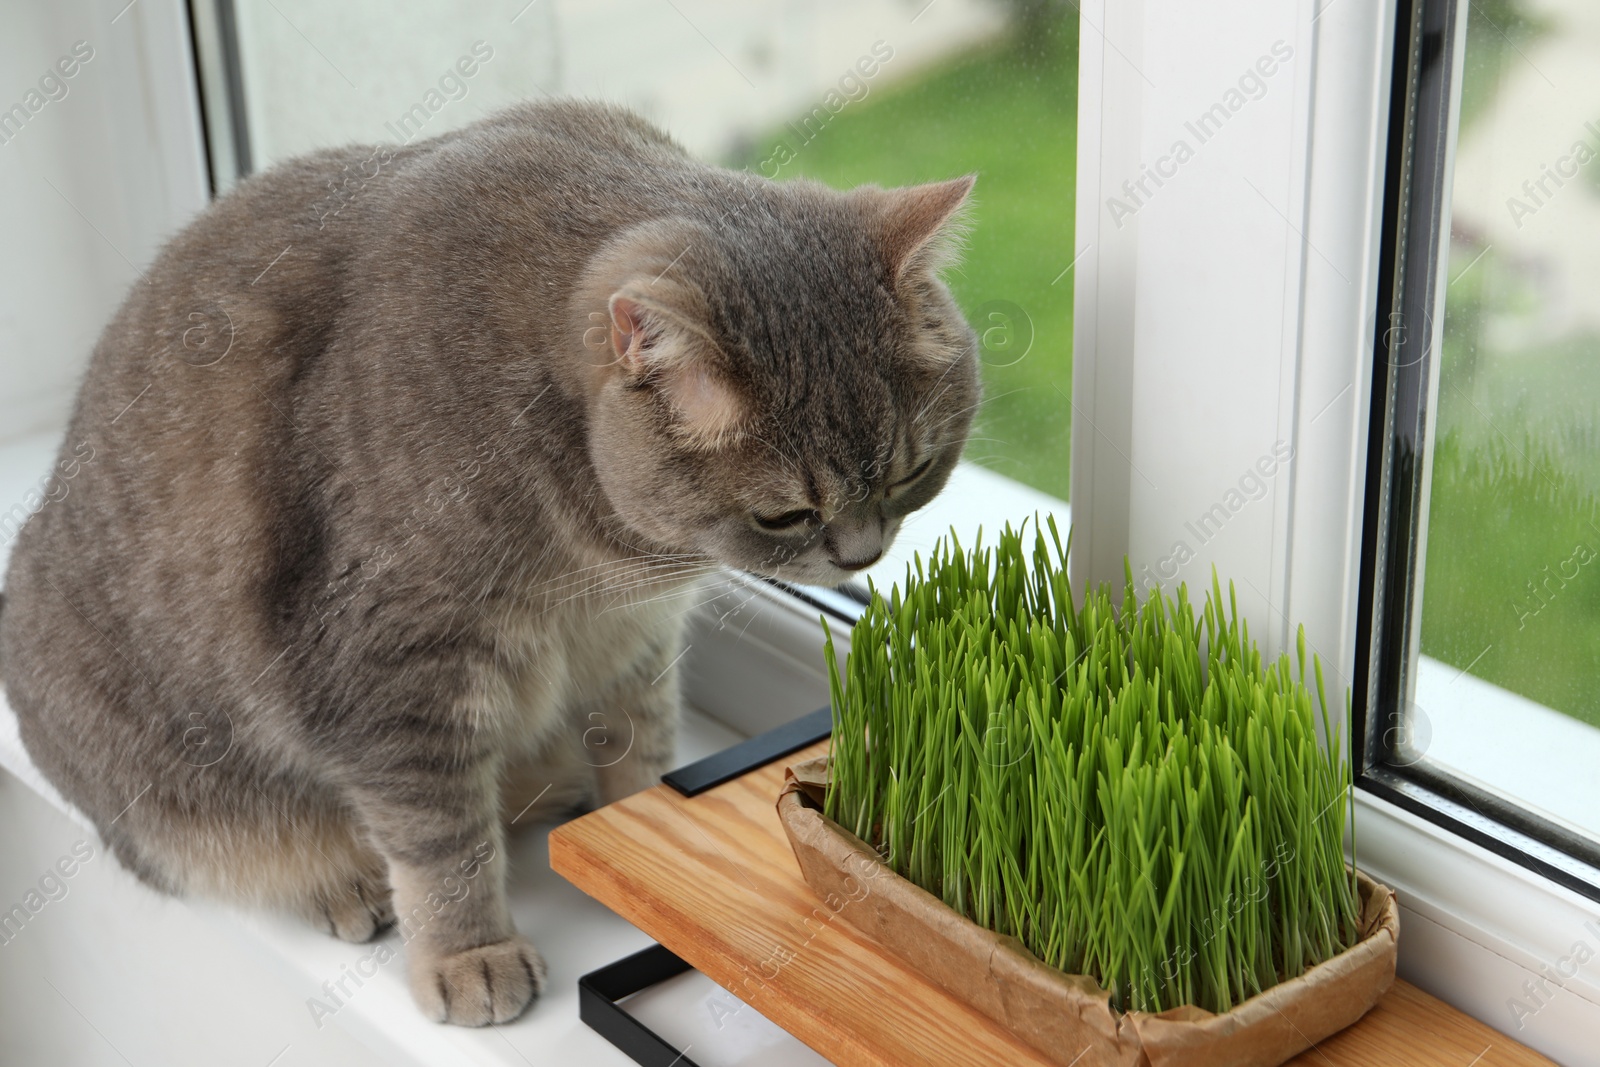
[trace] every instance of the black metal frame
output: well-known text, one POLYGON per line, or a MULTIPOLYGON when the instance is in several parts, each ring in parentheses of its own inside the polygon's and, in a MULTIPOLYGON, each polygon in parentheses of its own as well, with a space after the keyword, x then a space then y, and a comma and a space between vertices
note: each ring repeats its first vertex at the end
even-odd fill
MULTIPOLYGON (((832 727, 832 708, 826 706, 708 757, 662 775, 662 781, 687 797, 692 797, 830 736, 832 727)), ((769 584, 847 626, 853 626, 870 598, 866 588, 854 582, 844 584, 837 589, 793 585, 764 578, 769 584)))
POLYGON ((208 102, 205 87, 205 76, 201 53, 202 49, 194 12, 196 3, 204 0, 190 0, 186 13, 188 26, 190 60, 196 89, 196 100, 200 116, 200 134, 206 162, 208 193, 213 200, 220 191, 209 112, 213 104, 208 102))
POLYGON ((832 727, 832 709, 824 707, 707 757, 662 775, 662 781, 687 797, 692 797, 830 736, 832 727))
POLYGON ((628 1012, 622 1002, 625 998, 692 969, 689 964, 662 946, 655 945, 579 978, 579 1014, 582 1021, 643 1067, 698 1067, 685 1053, 663 1039, 628 1012))
MULTIPOLYGON (((621 1002, 629 996, 694 968, 662 945, 656 945, 579 978, 579 1011, 582 1021, 644 1067, 696 1067, 693 1061, 626 1011, 621 1002)), ((832 711, 825 707, 706 758, 662 775, 662 781, 686 796, 694 796, 831 735, 832 711)))
POLYGON ((1356 678, 1366 680, 1353 699, 1353 755, 1356 785, 1590 898, 1600 900, 1600 849, 1590 840, 1565 830, 1494 794, 1437 771, 1405 751, 1407 698, 1416 642, 1415 581, 1421 563, 1414 531, 1428 502, 1422 498, 1427 404, 1434 366, 1431 358, 1443 328, 1432 320, 1444 264, 1440 260, 1449 130, 1454 41, 1463 11, 1454 0, 1400 0, 1396 28, 1381 258, 1388 270, 1380 277, 1375 332, 1357 648, 1356 678))
POLYGON ((842 623, 853 626, 871 600, 868 588, 864 583, 852 579, 834 588, 796 585, 776 579, 762 578, 761 580, 842 623))

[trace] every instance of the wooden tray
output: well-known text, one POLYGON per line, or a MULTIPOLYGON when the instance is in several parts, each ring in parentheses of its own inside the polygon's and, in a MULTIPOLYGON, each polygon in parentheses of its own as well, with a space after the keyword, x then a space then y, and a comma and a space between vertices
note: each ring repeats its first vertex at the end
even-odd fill
MULTIPOLYGON (((840 1067, 1049 1065, 982 1015, 941 991, 826 910, 803 881, 774 809, 785 765, 827 753, 825 742, 691 799, 660 785, 562 826, 550 834, 550 864, 559 873, 840 1067)), ((1298 1067, 1352 1067, 1390 1063, 1429 1067, 1531 1067, 1552 1062, 1398 979, 1378 1005, 1359 1022, 1290 1061, 1298 1067)))

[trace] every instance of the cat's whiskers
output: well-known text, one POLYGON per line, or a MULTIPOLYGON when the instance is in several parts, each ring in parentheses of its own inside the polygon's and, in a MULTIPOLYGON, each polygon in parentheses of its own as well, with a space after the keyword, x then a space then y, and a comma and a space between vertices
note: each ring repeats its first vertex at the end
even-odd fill
POLYGON ((954 383, 944 381, 952 371, 963 362, 959 360, 954 360, 948 364, 934 384, 939 387, 922 406, 910 421, 912 425, 918 424, 926 413, 937 401, 954 383))
MULTIPOLYGON (((725 624, 726 620, 731 616, 739 613, 759 595, 759 590, 753 590, 732 608, 720 614, 717 620, 719 627, 725 624)), ((680 616, 712 602, 715 598, 690 607, 678 613, 676 617, 680 616)))
MULTIPOLYGON (((684 587, 668 591, 644 601, 632 602, 624 606, 632 610, 647 604, 664 603, 672 599, 682 597, 696 597, 695 601, 687 607, 666 616, 667 619, 676 619, 729 595, 727 589, 715 587, 708 590, 695 582, 684 587)), ((739 605, 722 616, 722 619, 736 612, 758 594, 752 593, 739 605)), ((600 613, 616 609, 609 607, 600 613)))
POLYGON ((508 544, 493 568, 485 578, 482 584, 482 589, 478 596, 471 601, 475 604, 481 604, 489 598, 496 588, 498 581, 516 545, 508 544))
POLYGON ((545 584, 546 589, 562 589, 589 582, 603 582, 615 572, 626 574, 630 571, 647 572, 653 569, 681 566, 691 566, 703 562, 699 556, 669 556, 663 555, 626 558, 607 561, 603 563, 574 569, 545 584), (555 585, 563 579, 572 579, 563 584, 555 585))
MULTIPOLYGON (((682 576, 683 580, 674 582, 669 587, 642 599, 636 599, 631 596, 632 591, 645 587, 645 583, 637 583, 629 589, 616 594, 595 615, 601 615, 617 610, 637 610, 646 606, 665 603, 678 598, 698 596, 704 589, 695 579, 705 576, 709 571, 697 571, 682 576)), ((712 592, 711 599, 724 594, 718 592, 712 592)))
POLYGON ((538 590, 553 592, 572 587, 597 578, 603 580, 606 569, 659 566, 675 564, 684 564, 698 561, 702 557, 685 555, 652 554, 608 560, 572 569, 554 577, 538 586, 538 590))
POLYGON ((909 423, 913 425, 920 425, 924 417, 943 394, 950 389, 953 383, 945 383, 933 394, 913 416, 909 423))
POLYGON ((620 607, 635 608, 683 594, 696 588, 698 579, 710 573, 710 567, 685 567, 680 569, 660 572, 632 579, 627 582, 609 585, 591 598, 598 601, 604 596, 606 605, 596 614, 601 614, 620 607), (635 594, 641 591, 656 591, 654 595, 639 599, 635 594))
POLYGON ((939 421, 930 425, 928 429, 936 431, 956 419, 976 410, 988 402, 1023 391, 1023 386, 1003 392, 983 397, 973 403, 945 414, 939 421))
POLYGON ((546 599, 547 607, 554 609, 579 600, 609 597, 613 602, 635 588, 668 584, 676 584, 679 580, 705 573, 710 569, 710 563, 669 561, 618 561, 623 565, 632 567, 634 572, 613 576, 604 572, 579 579, 549 592, 553 593, 573 589, 577 590, 552 602, 546 599))

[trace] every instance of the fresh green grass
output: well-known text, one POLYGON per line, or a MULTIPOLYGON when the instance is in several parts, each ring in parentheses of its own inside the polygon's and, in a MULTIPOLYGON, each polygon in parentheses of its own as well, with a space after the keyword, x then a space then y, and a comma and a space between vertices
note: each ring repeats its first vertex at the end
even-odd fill
MULTIPOLYGON (((1350 796, 1348 767, 1336 737, 1318 737, 1301 633, 1296 673, 1287 655, 1267 665, 1216 580, 1198 616, 1181 586, 1175 600, 1158 593, 1139 604, 1130 571, 1120 614, 1105 586, 1076 608, 1054 520, 1030 546, 1008 526, 993 550, 943 542, 925 568, 920 558, 886 600, 878 591, 855 628, 843 679, 827 641, 835 722, 826 813, 877 849, 888 865, 979 924, 1015 937, 1051 966, 1095 977, 1123 1010, 1160 1011, 1187 1003, 1220 1012, 1340 951, 1357 938, 1357 896, 1343 860, 1342 837, 1350 796)), ((1326 713, 1320 663, 1313 663, 1318 702, 1326 713)))
POLYGON ((732 161, 756 170, 781 142, 795 153, 778 177, 809 176, 841 188, 859 184, 906 185, 976 172, 972 228, 962 266, 947 277, 973 328, 988 336, 984 374, 987 397, 966 455, 974 461, 1065 499, 1068 492, 1073 274, 1063 272, 1073 260, 1076 140, 1077 22, 1071 18, 979 48, 947 65, 909 74, 888 63, 865 98, 842 109, 814 139, 804 144, 786 127, 756 141, 747 157, 732 161), (1030 332, 1033 341, 1025 356, 1009 365, 1030 332))

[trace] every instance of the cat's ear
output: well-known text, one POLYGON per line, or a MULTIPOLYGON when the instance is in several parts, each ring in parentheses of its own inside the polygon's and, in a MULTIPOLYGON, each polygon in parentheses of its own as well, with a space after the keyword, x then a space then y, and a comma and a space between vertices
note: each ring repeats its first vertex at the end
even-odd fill
POLYGON ((955 258, 962 232, 961 214, 977 178, 969 175, 945 181, 909 187, 870 190, 870 209, 876 216, 877 239, 892 277, 898 280, 916 266, 937 271, 955 258))
POLYGON ((631 373, 643 373, 647 365, 647 348, 660 340, 648 333, 646 327, 646 317, 643 307, 637 302, 618 293, 610 300, 611 329, 610 335, 613 351, 619 365, 631 373))
POLYGON ((619 291, 610 298, 611 344, 620 370, 633 381, 659 389, 677 416, 678 429, 691 441, 710 445, 736 430, 745 417, 745 408, 734 389, 706 356, 705 341, 681 326, 673 318, 619 291))

